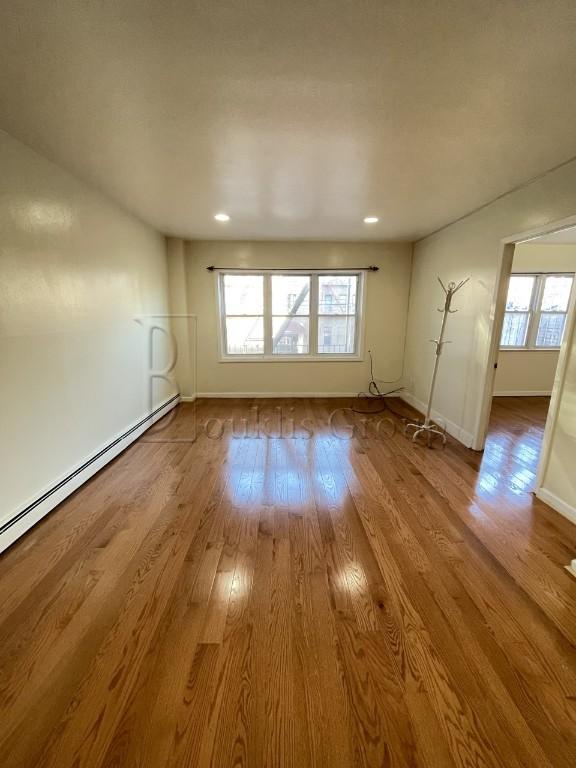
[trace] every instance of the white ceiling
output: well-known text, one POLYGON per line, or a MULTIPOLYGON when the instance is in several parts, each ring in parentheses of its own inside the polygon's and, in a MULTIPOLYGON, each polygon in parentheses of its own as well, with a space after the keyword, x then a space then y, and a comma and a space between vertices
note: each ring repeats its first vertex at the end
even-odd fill
POLYGON ((3 5, 0 29, 0 126, 99 188, 163 232, 194 238, 416 239, 576 154, 576 4, 571 0, 170 0, 60 0, 56 2, 21 1, 3 5), (233 220, 223 226, 211 218, 217 211, 228 211, 233 220), (380 223, 369 227, 361 222, 369 214, 380 216, 380 223))

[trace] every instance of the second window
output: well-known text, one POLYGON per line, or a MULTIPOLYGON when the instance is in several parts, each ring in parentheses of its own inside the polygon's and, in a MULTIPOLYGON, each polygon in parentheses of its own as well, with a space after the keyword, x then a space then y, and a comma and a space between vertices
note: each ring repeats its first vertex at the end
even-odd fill
POLYGON ((573 283, 573 274, 513 274, 510 278, 506 304, 506 309, 500 345, 503 349, 552 349, 560 347, 563 338, 570 296, 573 283))

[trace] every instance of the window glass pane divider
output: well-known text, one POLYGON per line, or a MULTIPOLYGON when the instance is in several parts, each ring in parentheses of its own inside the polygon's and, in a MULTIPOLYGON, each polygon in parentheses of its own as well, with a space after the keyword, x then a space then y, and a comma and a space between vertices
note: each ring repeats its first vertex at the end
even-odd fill
POLYGON ((540 320, 541 309, 545 280, 545 275, 535 275, 535 280, 531 300, 531 310, 528 323, 528 329, 525 344, 526 348, 532 348, 536 346, 536 341, 540 320))
POLYGON ((273 321, 272 316, 272 288, 271 273, 265 273, 263 279, 264 301, 263 299, 264 311, 264 355, 272 355, 272 338, 273 334, 272 325, 273 321))
POLYGON ((309 354, 314 355, 318 355, 318 298, 319 292, 318 287, 319 283, 319 279, 318 273, 312 273, 310 276, 310 307, 309 336, 309 354))

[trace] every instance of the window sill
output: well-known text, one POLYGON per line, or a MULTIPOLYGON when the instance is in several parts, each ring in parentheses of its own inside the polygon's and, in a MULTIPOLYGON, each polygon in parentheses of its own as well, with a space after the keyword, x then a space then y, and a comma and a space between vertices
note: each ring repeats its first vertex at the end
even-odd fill
POLYGON ((364 357, 357 355, 281 355, 267 356, 261 355, 257 356, 249 355, 239 355, 237 356, 220 356, 218 363, 285 363, 336 362, 364 362, 364 357))
POLYGON ((500 347, 499 350, 501 352, 560 352, 561 347, 500 347))

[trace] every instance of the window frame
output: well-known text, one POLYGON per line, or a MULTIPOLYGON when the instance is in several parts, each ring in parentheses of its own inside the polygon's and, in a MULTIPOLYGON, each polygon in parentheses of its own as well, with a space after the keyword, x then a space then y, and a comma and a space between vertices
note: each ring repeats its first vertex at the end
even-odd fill
POLYGON ((280 269, 233 269, 219 270, 215 276, 216 284, 219 339, 219 362, 227 363, 250 362, 363 362, 365 300, 365 270, 340 270, 336 271, 328 269, 318 270, 284 270, 280 269), (226 316, 225 307, 224 284, 225 276, 234 274, 263 276, 263 292, 264 352, 256 354, 232 354, 227 352, 226 316), (273 354, 272 349, 272 275, 282 275, 291 276, 302 275, 310 278, 309 323, 309 353, 291 354, 273 354), (354 352, 350 353, 318 353, 318 291, 319 279, 321 275, 332 276, 356 276, 358 281, 356 294, 354 352))
MULTIPOLYGON (((563 314, 567 317, 576 280, 574 272, 512 272, 510 277, 522 276, 534 278, 534 282, 528 312, 523 311, 505 310, 503 317, 503 324, 507 314, 528 314, 528 322, 524 346, 507 346, 502 344, 500 338, 499 351, 523 351, 540 352, 559 351, 564 338, 559 346, 537 346, 536 342, 540 323, 541 314, 563 314), (570 277, 572 281, 566 312, 543 312, 542 307, 546 282, 549 277, 570 277)), ((503 326, 499 336, 502 337, 503 326)), ((566 328, 566 324, 564 324, 564 333, 566 328)))

